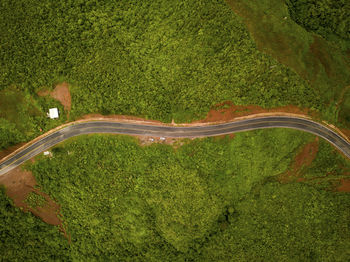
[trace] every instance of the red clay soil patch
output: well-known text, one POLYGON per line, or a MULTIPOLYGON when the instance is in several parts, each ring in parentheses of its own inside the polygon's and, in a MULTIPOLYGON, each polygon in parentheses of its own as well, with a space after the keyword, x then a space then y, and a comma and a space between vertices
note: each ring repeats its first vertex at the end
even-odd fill
POLYGON ((350 179, 342 179, 340 180, 341 184, 338 188, 337 186, 337 191, 340 192, 350 192, 350 179))
POLYGON ((36 93, 40 96, 46 96, 50 94, 50 91, 46 89, 44 89, 39 91, 36 93))
POLYGON ((49 95, 53 98, 59 101, 64 107, 64 108, 68 113, 67 112, 67 117, 69 117, 69 113, 71 109, 71 97, 68 85, 68 83, 64 82, 57 85, 56 86, 54 90, 50 92, 49 90, 42 90, 37 93, 40 96, 45 96, 49 95))
POLYGON ((212 109, 208 113, 205 119, 193 122, 194 123, 220 122, 233 120, 238 117, 242 117, 256 114, 267 113, 275 113, 279 112, 290 114, 308 115, 318 119, 319 115, 315 112, 308 109, 302 109, 296 106, 292 105, 267 109, 254 105, 241 106, 233 105, 232 102, 228 101, 217 105, 212 109))
POLYGON ((301 152, 296 155, 294 164, 293 165, 293 171, 295 171, 295 172, 299 170, 304 166, 310 166, 310 165, 315 158, 318 151, 318 146, 319 138, 317 137, 316 136, 315 141, 309 143, 304 146, 301 152))
POLYGON ((65 107, 63 108, 69 112, 71 109, 71 97, 70 92, 68 87, 68 83, 64 82, 62 83, 57 85, 53 91, 50 94, 51 97, 61 102, 61 104, 65 107))
POLYGON ((46 223, 51 225, 58 226, 68 239, 70 238, 67 234, 59 217, 60 213, 60 206, 55 202, 46 194, 42 192, 37 188, 36 189, 37 184, 35 178, 30 171, 22 170, 18 167, 0 177, 0 184, 4 185, 6 189, 6 193, 13 201, 14 205, 21 208, 25 212, 29 211, 41 219, 46 223), (38 207, 34 209, 29 207, 25 201, 28 196, 30 192, 34 192, 42 196, 46 199, 46 204, 42 207, 38 207))
POLYGON ((312 162, 316 157, 318 150, 319 143, 319 139, 317 136, 314 141, 307 144, 303 147, 299 153, 295 156, 294 161, 289 170, 278 177, 278 180, 282 183, 287 183, 291 182, 296 179, 296 181, 301 182, 305 180, 305 179, 300 177, 300 172, 304 166, 305 167, 310 166, 312 162))

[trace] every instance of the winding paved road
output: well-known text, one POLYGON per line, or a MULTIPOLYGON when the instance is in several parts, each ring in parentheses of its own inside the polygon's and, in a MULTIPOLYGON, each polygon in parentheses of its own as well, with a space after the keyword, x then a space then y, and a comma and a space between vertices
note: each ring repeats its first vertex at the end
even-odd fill
POLYGON ((106 133, 150 136, 179 138, 192 137, 203 137, 214 136, 245 131, 257 129, 272 128, 289 128, 296 129, 311 133, 323 138, 340 150, 344 155, 350 159, 350 143, 334 131, 325 126, 311 120, 296 117, 282 116, 267 116, 220 124, 212 125, 188 127, 158 126, 154 125, 122 123, 105 121, 94 121, 75 124, 70 125, 48 135, 28 146, 8 159, 0 163, 0 176, 6 173, 20 165, 24 162, 57 144, 69 138, 83 134, 100 133, 106 133))

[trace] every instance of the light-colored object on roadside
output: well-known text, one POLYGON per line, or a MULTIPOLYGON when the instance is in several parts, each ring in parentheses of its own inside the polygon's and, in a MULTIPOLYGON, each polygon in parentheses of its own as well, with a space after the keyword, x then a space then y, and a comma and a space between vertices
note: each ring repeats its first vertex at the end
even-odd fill
POLYGON ((57 108, 50 108, 49 111, 48 116, 52 119, 60 118, 59 117, 59 113, 57 108))
POLYGON ((160 137, 161 142, 162 141, 166 140, 166 138, 164 137, 160 137))
POLYGON ((45 151, 42 153, 46 156, 50 155, 50 152, 49 151, 45 151))
POLYGON ((149 141, 154 142, 154 139, 152 138, 150 138, 149 141))

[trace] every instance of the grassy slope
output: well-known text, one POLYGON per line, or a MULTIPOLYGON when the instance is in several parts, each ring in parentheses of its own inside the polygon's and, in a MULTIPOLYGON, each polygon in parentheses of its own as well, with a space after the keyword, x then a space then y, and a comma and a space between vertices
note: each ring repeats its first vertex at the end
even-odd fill
MULTIPOLYGON (((344 88, 350 85, 350 58, 348 53, 344 49, 343 45, 339 46, 334 42, 328 42, 320 36, 307 31, 292 20, 284 0, 267 0, 257 1, 239 0, 237 1, 227 0, 232 9, 243 18, 259 49, 269 54, 274 57, 281 63, 291 68, 310 84, 323 100, 327 109, 322 110, 323 118, 338 125, 349 126, 346 115, 350 115, 348 95, 340 104, 344 88), (340 118, 338 123, 338 115, 340 111, 340 118)), ((350 46, 349 42, 346 43, 350 46)))

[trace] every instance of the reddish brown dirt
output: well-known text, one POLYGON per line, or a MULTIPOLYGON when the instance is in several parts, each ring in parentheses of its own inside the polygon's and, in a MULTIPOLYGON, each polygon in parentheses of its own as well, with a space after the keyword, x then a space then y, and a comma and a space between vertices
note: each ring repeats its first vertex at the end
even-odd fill
POLYGON ((317 136, 314 141, 305 145, 301 152, 300 152, 296 155, 295 160, 293 167, 293 171, 297 171, 301 169, 304 166, 310 166, 310 165, 315 158, 318 151, 318 145, 319 139, 317 136))
POLYGON ((316 157, 318 151, 319 139, 317 136, 314 141, 307 144, 303 147, 299 153, 295 156, 294 161, 288 171, 282 174, 278 177, 278 180, 282 183, 287 183, 291 182, 295 180, 299 182, 301 182, 305 180, 304 178, 300 177, 300 172, 304 166, 305 167, 310 166, 312 162, 316 157))
POLYGON ((68 83, 64 82, 62 83, 57 85, 54 90, 50 93, 50 96, 57 100, 61 102, 61 104, 65 107, 63 108, 69 112, 71 109, 71 97, 70 92, 68 87, 68 83))
POLYGON ((347 136, 349 142, 350 140, 350 130, 348 129, 340 129, 341 132, 346 136, 347 136))
POLYGON ((23 170, 19 167, 18 167, 13 170, 2 176, 0 176, 0 184, 4 185, 6 189, 6 193, 13 201, 14 205, 20 208, 25 212, 32 212, 36 216, 42 219, 45 223, 56 226, 59 226, 61 231, 64 232, 65 236, 69 239, 67 234, 59 217, 60 213, 60 206, 55 202, 46 194, 42 192, 37 188, 37 184, 35 179, 31 172, 23 170), (44 207, 38 207, 34 209, 29 207, 25 202, 30 192, 34 192, 42 196, 46 199, 46 203, 44 207))
POLYGON ((280 107, 273 108, 269 109, 265 109, 259 106, 254 105, 240 106, 234 105, 229 101, 216 105, 213 109, 211 109, 208 113, 205 119, 192 122, 195 123, 207 123, 218 122, 231 121, 238 117, 242 117, 256 114, 269 113, 283 113, 295 115, 310 116, 318 119, 319 115, 315 112, 307 109, 303 109, 296 106, 291 105, 280 107))
POLYGON ((43 89, 39 91, 36 93, 40 96, 46 96, 50 94, 50 91, 46 89, 43 89))
POLYGON ((69 113, 71 109, 71 97, 68 83, 64 82, 57 85, 56 86, 54 90, 50 92, 49 90, 42 90, 37 93, 40 96, 45 96, 49 95, 53 98, 59 101, 64 107, 64 108, 67 112, 68 117, 69 119, 69 113))
POLYGON ((340 181, 341 183, 339 187, 337 187, 337 191, 342 192, 350 192, 350 179, 341 179, 340 181))

